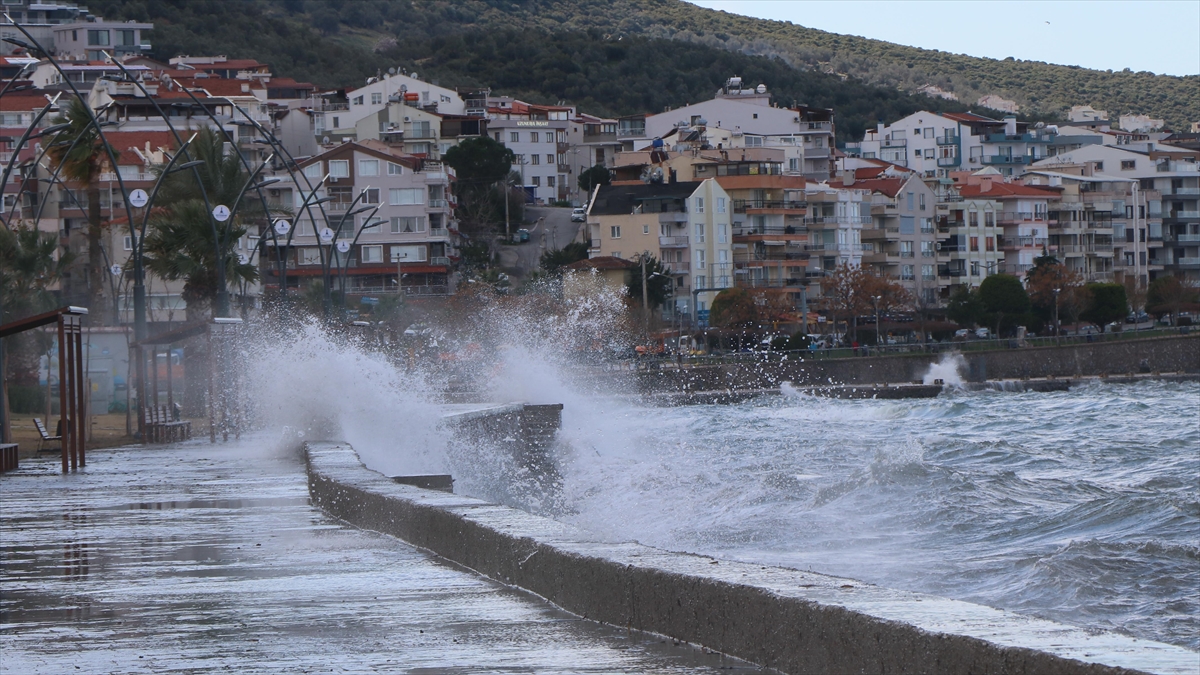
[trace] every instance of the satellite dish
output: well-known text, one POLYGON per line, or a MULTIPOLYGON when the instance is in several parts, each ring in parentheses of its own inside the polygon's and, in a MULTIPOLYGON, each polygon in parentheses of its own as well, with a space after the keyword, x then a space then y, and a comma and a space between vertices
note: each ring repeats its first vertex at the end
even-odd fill
POLYGON ((343 240, 339 240, 336 244, 337 250, 342 253, 346 253, 350 250, 351 246, 350 242, 343 240))
POLYGON ((402 84, 399 89, 400 92, 407 92, 407 85, 402 84))
POLYGON ((220 204, 213 208, 212 213, 213 217, 219 222, 224 222, 228 220, 231 214, 230 209, 226 206, 220 204))
POLYGON ((320 231, 319 236, 320 240, 325 243, 331 242, 334 238, 334 233, 331 228, 325 227, 320 231))
POLYGON ((137 208, 142 208, 148 203, 149 197, 145 190, 141 189, 136 189, 129 193, 128 201, 131 205, 137 208))
POLYGON ((286 235, 290 231, 291 227, 290 223, 284 219, 280 219, 274 222, 274 228, 275 232, 279 235, 286 235))
POLYGON ((396 68, 394 67, 389 67, 388 72, 391 75, 396 73, 396 68))
POLYGON ((118 264, 113 264, 110 268, 110 272, 115 276, 119 276, 122 274, 123 270, 122 266, 118 264))
POLYGON ((756 88, 756 92, 759 94, 764 94, 767 92, 767 88, 765 84, 759 84, 756 88))
POLYGON ((419 79, 418 73, 414 72, 409 75, 414 79, 419 79))
POLYGON ((329 136, 325 135, 322 139, 322 145, 326 145, 330 144, 331 140, 329 136))

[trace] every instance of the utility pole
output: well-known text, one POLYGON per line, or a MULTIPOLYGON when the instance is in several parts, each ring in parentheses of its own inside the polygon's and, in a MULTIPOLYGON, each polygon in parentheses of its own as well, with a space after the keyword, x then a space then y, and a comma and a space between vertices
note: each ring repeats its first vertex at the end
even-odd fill
POLYGON ((644 331, 648 336, 649 320, 648 293, 648 282, 646 270, 646 258, 649 256, 648 251, 644 251, 641 257, 642 296, 643 306, 643 317, 644 331))

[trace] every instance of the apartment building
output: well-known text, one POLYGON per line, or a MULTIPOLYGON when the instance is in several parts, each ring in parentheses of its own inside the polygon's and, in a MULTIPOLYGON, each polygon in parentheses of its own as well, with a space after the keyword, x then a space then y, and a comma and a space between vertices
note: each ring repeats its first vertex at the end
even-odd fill
MULTIPOLYGON (((1157 144, 1140 151, 1131 146, 1092 145, 1061 154, 1035 165, 1035 169, 1054 170, 1058 166, 1070 164, 1087 165, 1093 173, 1137 180, 1147 214, 1146 224, 1148 243, 1162 242, 1161 250, 1149 245, 1147 250, 1148 274, 1151 281, 1163 272, 1200 280, 1200 152, 1168 145, 1157 144), (1158 203, 1146 196, 1158 193, 1158 203)), ((1140 259, 1141 251, 1135 254, 1140 259)))
POLYGON ((1059 165, 1052 170, 1032 170, 1021 179, 1028 185, 1060 190, 1060 201, 1051 204, 1052 217, 1057 223, 1050 228, 1050 244, 1057 257, 1067 265, 1099 280, 1112 280, 1123 283, 1131 279, 1143 288, 1163 270, 1161 196, 1157 190, 1142 190, 1139 180, 1095 173, 1090 165, 1059 165), (1106 231, 1111 225, 1111 235, 1106 231))
POLYGON ((1044 231, 1040 237, 1027 236, 1005 241, 1002 222, 1004 222, 1003 204, 992 195, 991 182, 1002 180, 997 173, 985 174, 981 171, 969 184, 956 186, 953 192, 939 208, 936 224, 938 233, 937 251, 938 269, 942 298, 947 299, 960 287, 977 288, 987 276, 1003 272, 1004 250, 1037 249, 1046 245, 1048 240, 1044 231), (940 212, 944 204, 946 213, 940 212))
MULTIPOLYGON (((144 33, 153 29, 153 24, 131 22, 107 21, 90 13, 87 8, 71 3, 52 0, 3 0, 2 9, 31 34, 43 46, 60 58, 66 60, 101 60, 101 50, 116 55, 140 54, 149 51, 151 46, 144 33)), ((0 15, 0 37, 26 39, 4 16, 0 15)), ((0 56, 11 55, 17 47, 0 41, 0 56)))
POLYGON ((863 264, 871 266, 877 273, 894 278, 919 301, 927 305, 937 305, 941 296, 937 271, 937 236, 935 222, 937 196, 916 173, 898 174, 863 169, 864 174, 888 176, 861 179, 858 171, 848 171, 830 183, 831 188, 869 190, 871 197, 870 213, 873 222, 871 227, 864 226, 861 232, 863 264))
POLYGON ((1017 182, 1008 182, 998 173, 971 175, 966 184, 960 186, 958 191, 965 203, 972 202, 983 209, 981 217, 986 218, 987 206, 994 208, 996 227, 991 229, 992 235, 983 234, 988 230, 985 220, 979 235, 982 249, 1000 250, 1003 259, 996 259, 996 271, 1024 278, 1025 273, 1033 267, 1035 259, 1051 249, 1055 242, 1051 237, 1051 228, 1058 214, 1051 212, 1051 204, 1059 201, 1059 191, 1028 186, 1017 182))
POLYGON ((617 135, 625 150, 639 150, 649 148, 655 139, 686 138, 699 131, 698 139, 703 146, 714 149, 773 148, 784 151, 784 173, 803 176, 814 181, 826 180, 830 175, 832 154, 834 146, 833 110, 800 106, 786 108, 773 106, 770 94, 765 85, 753 86, 734 76, 710 100, 655 114, 618 119, 617 135))
POLYGON ((502 143, 514 153, 515 159, 512 170, 519 173, 530 201, 542 203, 568 199, 571 193, 570 170, 566 155, 570 150, 567 137, 576 111, 572 107, 536 105, 504 97, 488 98, 488 130, 496 140, 502 143))
POLYGON ((852 188, 835 188, 826 183, 806 185, 804 196, 807 206, 804 223, 808 230, 808 243, 806 248, 811 254, 804 277, 814 282, 810 297, 819 297, 821 291, 814 281, 841 265, 861 267, 863 254, 862 239, 862 229, 872 224, 871 207, 872 198, 869 190, 852 188))
MULTIPOLYGON (((288 174, 275 174, 284 180, 270 188, 274 202, 294 214, 291 247, 278 250, 285 260, 289 287, 303 286, 324 275, 323 265, 342 269, 338 287, 344 282, 347 294, 362 295, 401 293, 411 296, 452 294, 451 263, 456 257, 456 230, 451 193, 452 170, 436 161, 407 155, 378 141, 344 143, 299 163, 300 170, 315 185, 327 174, 329 179, 318 191, 318 198, 329 198, 317 208, 301 210, 307 187, 293 185, 288 174), (331 230, 322 238, 324 228, 331 230)), ((264 284, 278 287, 275 253, 263 261, 264 284)))
POLYGON ((578 175, 594 166, 613 167, 616 155, 624 150, 618 130, 620 126, 619 120, 579 113, 572 121, 567 134, 568 149, 564 157, 568 167, 566 193, 573 202, 582 203, 587 200, 587 195, 580 192, 578 185, 578 175))
POLYGON ((1057 134, 1054 128, 1033 128, 1011 116, 998 120, 971 113, 935 113, 921 110, 888 125, 880 123, 875 130, 867 131, 862 142, 847 144, 846 153, 860 157, 879 159, 914 170, 925 178, 947 178, 951 172, 963 170, 973 171, 989 166, 994 167, 1003 175, 1020 174, 1024 167, 1047 156, 1047 147, 1057 134))
POLYGON ((732 226, 733 204, 729 196, 714 178, 700 181, 619 183, 599 187, 589 206, 587 221, 591 258, 608 257, 632 259, 645 252, 654 253, 675 279, 675 302, 666 312, 672 317, 672 311, 693 316, 693 310, 706 311, 719 290, 735 285, 732 226))

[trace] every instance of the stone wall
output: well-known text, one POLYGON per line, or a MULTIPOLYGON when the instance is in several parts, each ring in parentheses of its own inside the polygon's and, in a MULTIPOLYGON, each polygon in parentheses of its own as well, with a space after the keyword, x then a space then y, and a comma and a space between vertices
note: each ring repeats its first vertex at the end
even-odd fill
MULTIPOLYGON (((990 379, 1006 379, 1087 376, 1147 372, 1200 372, 1200 334, 1130 340, 1097 342, 1057 347, 1027 347, 962 354, 967 366, 962 374, 965 380, 979 382, 990 379)), ((639 371, 635 375, 640 392, 649 393, 735 389, 766 389, 778 387, 784 382, 800 385, 897 383, 920 381, 940 355, 920 353, 885 356, 758 363, 739 363, 688 368, 639 371)))
POLYGON ((568 525, 476 499, 399 484, 363 466, 348 444, 311 442, 305 445, 310 493, 315 504, 333 516, 360 527, 393 535, 495 580, 527 590, 575 614, 607 624, 660 634, 789 673, 975 673, 1108 674, 1142 672, 1194 673, 1196 654, 1186 649, 1109 633, 1099 634, 973 604, 878 587, 848 579, 659 550, 634 543, 605 541, 568 525))

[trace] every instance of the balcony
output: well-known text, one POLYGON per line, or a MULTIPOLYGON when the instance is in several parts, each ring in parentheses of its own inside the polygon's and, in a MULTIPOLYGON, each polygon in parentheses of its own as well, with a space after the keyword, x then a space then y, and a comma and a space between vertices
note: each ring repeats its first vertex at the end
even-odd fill
POLYGON ((1200 257, 1182 257, 1175 260, 1175 265, 1181 268, 1188 269, 1200 269, 1200 257))
POLYGON ((403 291, 406 296, 426 296, 449 295, 448 285, 442 285, 426 285, 404 286, 403 291))
POLYGON ((938 145, 956 145, 960 144, 960 136, 953 134, 947 134, 937 137, 936 141, 938 145))
POLYGON ((590 239, 590 244, 589 248, 594 251, 598 251, 601 247, 601 239, 590 239))
POLYGON ((1182 210, 1172 211, 1167 218, 1178 220, 1195 220, 1200 219, 1200 211, 1182 210))
POLYGON ((674 274, 687 274, 690 270, 690 261, 675 261, 673 262, 663 262, 662 265, 668 269, 669 273, 674 274))
POLYGON ((992 155, 982 157, 982 163, 986 165, 1005 165, 1010 164, 1025 165, 1030 163, 1030 158, 1026 156, 992 155))
MULTIPOLYGON (((806 252, 794 252, 780 251, 734 251, 734 262, 740 264, 763 262, 770 262, 774 263, 807 261, 811 256, 806 252)), ((773 248, 784 248, 782 247, 770 247, 773 248)))
POLYGON ((430 257, 429 264, 437 266, 449 266, 451 262, 449 257, 441 256, 435 256, 430 257))
POLYGON ((659 244, 661 248, 687 248, 689 244, 689 237, 685 235, 679 236, 659 236, 659 244))
POLYGON ((803 201, 767 200, 734 200, 733 204, 735 213, 746 213, 758 210, 783 212, 790 211, 802 211, 807 209, 807 202, 803 201))
POLYGON ((937 167, 955 167, 961 165, 961 160, 959 156, 955 156, 953 157, 939 157, 937 160, 937 167))
POLYGON ((560 173, 569 173, 571 169, 570 168, 569 164, 559 163, 557 166, 557 171, 560 173))
POLYGON ((640 126, 631 126, 619 125, 617 132, 617 136, 620 138, 636 138, 645 137, 646 133, 644 125, 640 126))
POLYGON ((812 252, 834 252, 851 254, 861 252, 864 248, 860 245, 844 243, 820 243, 818 244, 810 244, 805 246, 805 250, 812 252))
POLYGON ((1189 173, 1196 172, 1200 172, 1200 163, 1193 162, 1179 161, 1162 160, 1157 162, 1155 167, 1156 171, 1161 173, 1176 172, 1189 173))
POLYGON ((1180 187, 1176 188, 1172 188, 1169 194, 1179 196, 1200 196, 1200 187, 1180 187))
POLYGON ((1048 239, 1043 237, 1023 236, 1011 237, 1002 239, 1001 246, 1006 249, 1025 248, 1040 248, 1048 245, 1048 239))
POLYGON ((428 208, 433 209, 443 209, 448 207, 448 201, 444 199, 430 199, 428 202, 428 208))
POLYGON ((660 224, 667 223, 682 223, 686 224, 688 221, 688 212, 672 211, 674 212, 660 212, 658 215, 658 221, 660 224))
POLYGON ((1043 133, 1028 133, 1011 135, 1003 133, 986 134, 983 141, 989 143, 1013 142, 1036 143, 1050 143, 1056 136, 1055 134, 1043 133))
POLYGON ((874 240, 895 238, 899 236, 899 225, 895 226, 887 226, 883 228, 864 228, 861 232, 861 240, 874 240))
POLYGON ((1200 244, 1200 234, 1180 234, 1175 236, 1175 241, 1182 244, 1200 244))
POLYGON ((804 147, 804 159, 812 159, 827 158, 831 155, 828 147, 804 147))
POLYGON ((742 223, 740 224, 735 224, 733 232, 734 237, 773 236, 806 236, 808 231, 805 226, 787 225, 782 226, 774 225, 753 226, 742 223))
POLYGON ((881 142, 881 147, 886 148, 906 148, 907 144, 906 139, 886 139, 881 142))
POLYGON ((855 216, 819 216, 807 215, 802 222, 806 225, 831 225, 849 227, 856 225, 869 225, 872 221, 871 217, 855 216))

